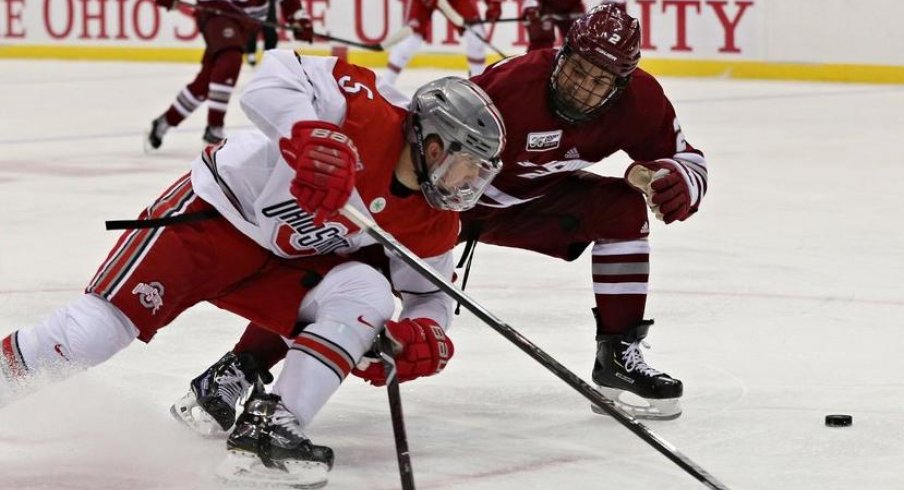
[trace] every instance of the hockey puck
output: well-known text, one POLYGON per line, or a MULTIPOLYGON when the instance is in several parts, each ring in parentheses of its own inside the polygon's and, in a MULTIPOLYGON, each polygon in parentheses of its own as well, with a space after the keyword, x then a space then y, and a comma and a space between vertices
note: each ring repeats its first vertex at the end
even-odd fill
POLYGON ((847 427, 852 425, 852 416, 844 414, 831 414, 825 416, 825 425, 829 427, 847 427))

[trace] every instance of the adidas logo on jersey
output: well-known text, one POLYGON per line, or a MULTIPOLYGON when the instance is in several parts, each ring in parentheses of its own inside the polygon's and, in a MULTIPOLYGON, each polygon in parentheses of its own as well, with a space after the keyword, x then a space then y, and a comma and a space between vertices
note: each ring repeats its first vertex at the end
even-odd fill
POLYGON ((573 147, 565 153, 565 158, 570 159, 580 159, 581 157, 577 149, 573 147))

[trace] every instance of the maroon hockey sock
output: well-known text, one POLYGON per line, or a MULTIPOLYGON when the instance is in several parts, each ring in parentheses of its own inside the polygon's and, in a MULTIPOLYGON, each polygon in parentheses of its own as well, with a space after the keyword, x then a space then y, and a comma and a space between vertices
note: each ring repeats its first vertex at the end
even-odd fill
POLYGON ((242 53, 238 50, 231 49, 219 53, 213 61, 209 83, 208 96, 208 126, 223 127, 228 104, 241 69, 242 53))
POLYGON ((243 333, 240 339, 233 349, 233 352, 237 355, 243 353, 251 354, 262 368, 270 369, 285 357, 288 347, 282 337, 260 326, 250 323, 243 333))
POLYGON ((597 334, 612 334, 621 333, 643 321, 646 299, 646 286, 649 276, 649 254, 598 255, 592 255, 593 270, 593 280, 597 312, 597 334))

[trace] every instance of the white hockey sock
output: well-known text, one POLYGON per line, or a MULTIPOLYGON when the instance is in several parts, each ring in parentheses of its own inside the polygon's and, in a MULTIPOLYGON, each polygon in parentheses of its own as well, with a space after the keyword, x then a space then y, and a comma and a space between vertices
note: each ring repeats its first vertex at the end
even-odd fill
POLYGON ((110 303, 96 296, 87 294, 58 310, 38 325, 21 329, 3 339, 0 357, 0 366, 6 378, 12 380, 18 391, 33 391, 41 385, 39 379, 62 379, 107 360, 137 337, 138 332, 130 320, 110 303))
POLYGON ((359 263, 346 263, 335 268, 305 297, 300 310, 303 317, 317 319, 295 338, 273 390, 304 427, 308 426, 372 344, 378 332, 391 316, 394 309, 394 301, 388 281, 375 269, 359 263))
POLYGON ((400 72, 406 67, 420 47, 424 40, 419 34, 415 33, 407 37, 392 48, 389 54, 387 69, 382 77, 388 84, 394 84, 400 72))
POLYGON ((472 29, 476 29, 482 36, 485 36, 482 26, 475 25, 465 31, 464 36, 469 73, 469 76, 475 76, 480 74, 484 71, 486 62, 486 56, 485 52, 486 48, 485 43, 477 37, 472 29))

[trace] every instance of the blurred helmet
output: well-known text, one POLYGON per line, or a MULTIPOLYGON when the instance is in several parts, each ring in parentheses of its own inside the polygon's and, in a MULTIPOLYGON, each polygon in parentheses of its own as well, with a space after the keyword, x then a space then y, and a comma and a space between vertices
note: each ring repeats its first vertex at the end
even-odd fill
POLYGON ((576 20, 565 37, 564 43, 557 56, 549 84, 552 108, 557 115, 573 123, 590 120, 601 112, 618 97, 626 86, 641 57, 640 46, 640 28, 637 19, 630 16, 618 4, 601 4, 576 20))
POLYGON ((500 114, 483 90, 468 80, 456 77, 447 77, 426 84, 417 90, 411 101, 406 129, 421 189, 429 204, 435 208, 459 211, 469 209, 475 205, 492 179, 497 175, 501 168, 499 157, 505 145, 505 128, 500 114), (425 156, 426 138, 437 136, 443 144, 444 154, 442 159, 429 165, 425 156))

